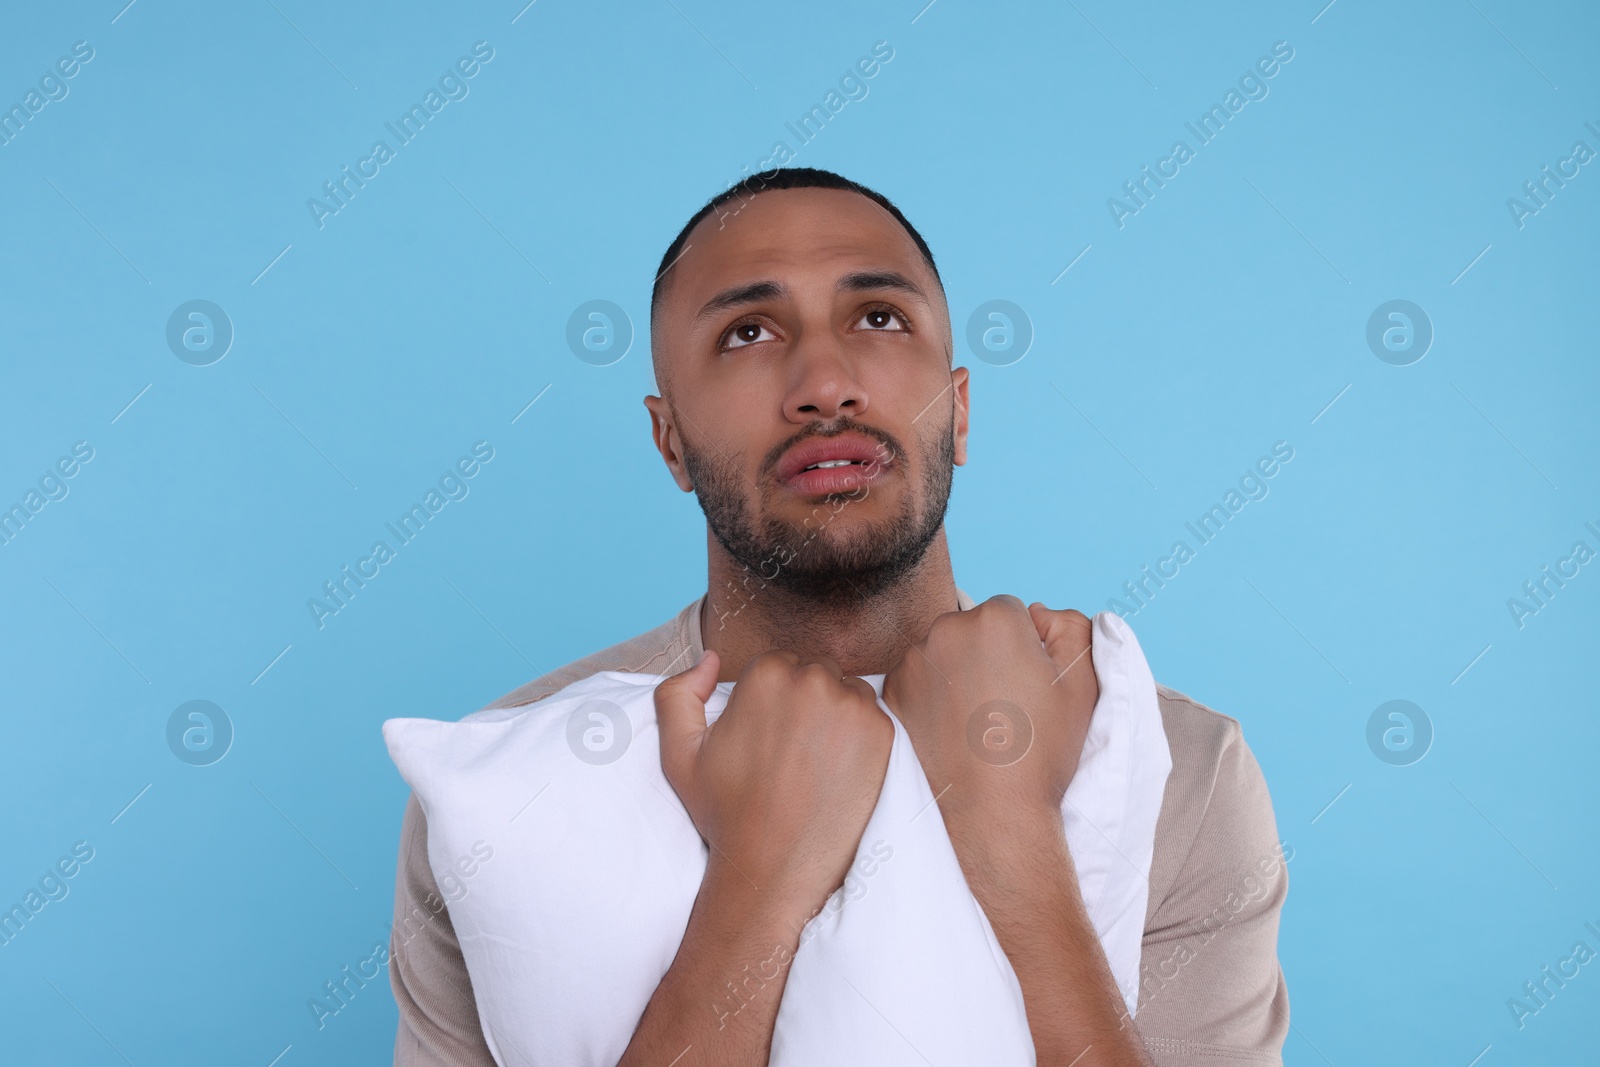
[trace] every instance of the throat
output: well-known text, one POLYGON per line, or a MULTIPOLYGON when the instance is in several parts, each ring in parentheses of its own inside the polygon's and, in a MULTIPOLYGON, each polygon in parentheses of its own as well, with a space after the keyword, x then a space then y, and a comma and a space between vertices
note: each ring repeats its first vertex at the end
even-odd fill
POLYGON ((710 587, 699 612, 702 645, 718 653, 720 660, 719 681, 736 681, 750 659, 769 650, 787 650, 806 658, 824 656, 837 663, 845 675, 887 674, 928 631, 937 615, 960 609, 946 554, 930 553, 921 566, 887 586, 864 596, 844 582, 824 596, 797 593, 769 583, 731 581, 710 587))

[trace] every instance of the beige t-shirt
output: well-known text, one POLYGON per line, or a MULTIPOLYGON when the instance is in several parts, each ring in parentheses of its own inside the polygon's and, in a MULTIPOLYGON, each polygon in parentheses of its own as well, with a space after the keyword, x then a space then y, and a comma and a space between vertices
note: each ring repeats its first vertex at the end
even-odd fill
MULTIPOLYGON (((1158 684, 1158 701, 1173 761, 1155 832, 1137 1014, 1133 1023, 1159 1067, 1225 1067, 1229 1065, 1278 1065, 1289 1024, 1287 989, 1276 951, 1279 918, 1287 890, 1287 852, 1280 846, 1268 789, 1236 721, 1158 684)), ((395 1067, 496 1067, 483 1036, 465 961, 427 858, 426 822, 414 795, 408 801, 402 826, 389 971, 400 1015, 395 1051, 395 1067)), ((691 666, 703 648, 700 628, 701 596, 663 625, 540 677, 487 706, 494 709, 528 704, 605 669, 671 675, 691 666)), ((971 598, 957 590, 962 611, 974 607, 971 598)))

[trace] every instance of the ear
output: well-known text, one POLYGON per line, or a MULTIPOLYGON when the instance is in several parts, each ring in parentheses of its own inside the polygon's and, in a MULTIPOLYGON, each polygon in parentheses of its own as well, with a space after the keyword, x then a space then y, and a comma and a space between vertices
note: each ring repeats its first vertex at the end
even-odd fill
POLYGON ((967 463, 967 441, 969 426, 969 396, 968 392, 970 373, 964 366, 952 370, 954 430, 953 464, 959 466, 967 463))
POLYGON ((643 400, 651 416, 653 443, 660 453, 676 484, 685 492, 693 492, 693 487, 684 463, 681 439, 673 419, 669 403, 659 396, 647 395, 643 400))

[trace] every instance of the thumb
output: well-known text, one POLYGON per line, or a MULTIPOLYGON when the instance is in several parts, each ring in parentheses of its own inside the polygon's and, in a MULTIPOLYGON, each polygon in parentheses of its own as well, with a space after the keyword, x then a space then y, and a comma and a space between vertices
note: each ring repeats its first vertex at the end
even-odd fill
POLYGON ((1089 618, 1076 610, 1053 610, 1036 601, 1028 609, 1047 654, 1063 671, 1075 671, 1081 666, 1093 671, 1088 654, 1092 641, 1092 624, 1089 618))
POLYGON ((697 751, 707 730, 705 719, 705 705, 716 687, 720 663, 716 652, 706 649, 696 663, 688 669, 659 683, 654 693, 663 769, 670 780, 676 780, 697 751))

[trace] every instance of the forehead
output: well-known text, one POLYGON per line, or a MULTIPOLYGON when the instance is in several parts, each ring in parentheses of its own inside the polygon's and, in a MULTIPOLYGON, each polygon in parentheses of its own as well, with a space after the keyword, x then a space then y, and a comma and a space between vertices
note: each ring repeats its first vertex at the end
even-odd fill
POLYGON ((669 271, 663 304, 670 317, 691 316, 710 296, 733 284, 764 279, 787 280, 800 285, 809 275, 831 282, 837 276, 866 266, 897 270, 925 284, 931 295, 938 287, 908 232, 887 210, 866 196, 844 190, 810 188, 766 191, 744 201, 732 200, 715 209, 689 233, 685 251, 669 271), (719 220, 718 210, 728 214, 719 220))

